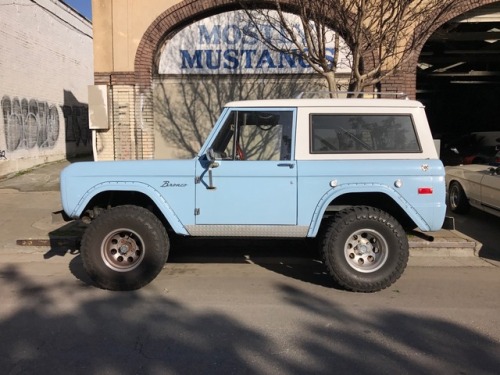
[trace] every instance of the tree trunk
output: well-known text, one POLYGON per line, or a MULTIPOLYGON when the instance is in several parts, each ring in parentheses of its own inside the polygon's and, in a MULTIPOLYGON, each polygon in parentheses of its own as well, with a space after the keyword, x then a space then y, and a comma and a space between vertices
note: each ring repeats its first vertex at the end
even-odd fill
POLYGON ((327 81, 328 89, 329 94, 330 98, 337 98, 338 96, 338 91, 336 83, 336 79, 335 72, 333 71, 327 71, 329 72, 324 72, 323 75, 327 81))
POLYGON ((348 92, 348 97, 352 98, 355 97, 362 97, 363 93, 364 85, 363 87, 363 82, 356 80, 351 80, 349 84, 348 92))

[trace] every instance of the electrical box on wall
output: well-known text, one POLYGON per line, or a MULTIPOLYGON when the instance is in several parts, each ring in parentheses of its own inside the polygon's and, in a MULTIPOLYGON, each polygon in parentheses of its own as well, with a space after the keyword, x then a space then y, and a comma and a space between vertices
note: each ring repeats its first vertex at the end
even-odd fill
POLYGON ((105 130, 109 129, 108 112, 108 102, 107 85, 92 85, 88 87, 89 115, 89 129, 94 130, 105 130))

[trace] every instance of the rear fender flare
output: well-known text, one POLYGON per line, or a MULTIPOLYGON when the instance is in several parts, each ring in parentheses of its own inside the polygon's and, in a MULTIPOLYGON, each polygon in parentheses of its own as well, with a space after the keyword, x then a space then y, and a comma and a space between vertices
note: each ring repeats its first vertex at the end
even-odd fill
POLYGON ((337 186, 323 195, 318 204, 313 214, 307 237, 315 237, 319 230, 323 216, 331 202, 342 195, 350 193, 381 193, 388 196, 402 208, 421 230, 430 230, 430 226, 425 221, 409 202, 405 200, 402 196, 393 189, 381 184, 347 184, 345 185, 337 186))

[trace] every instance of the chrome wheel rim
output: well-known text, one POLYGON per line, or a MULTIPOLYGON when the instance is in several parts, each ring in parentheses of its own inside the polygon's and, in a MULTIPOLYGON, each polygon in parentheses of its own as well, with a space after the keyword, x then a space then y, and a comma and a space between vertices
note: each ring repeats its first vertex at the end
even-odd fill
POLYGON ((134 231, 126 228, 120 228, 109 233, 102 242, 101 247, 101 256, 106 266, 115 271, 120 272, 127 272, 137 268, 144 258, 145 254, 145 247, 144 242, 140 235, 134 231))
POLYGON ((388 246, 384 237, 377 231, 370 229, 361 229, 351 234, 345 243, 344 250, 345 258, 350 267, 361 273, 369 273, 377 271, 386 263, 388 256, 388 246))
POLYGON ((453 185, 450 190, 450 202, 451 208, 455 209, 458 205, 459 199, 459 195, 458 188, 455 186, 457 185, 453 185))

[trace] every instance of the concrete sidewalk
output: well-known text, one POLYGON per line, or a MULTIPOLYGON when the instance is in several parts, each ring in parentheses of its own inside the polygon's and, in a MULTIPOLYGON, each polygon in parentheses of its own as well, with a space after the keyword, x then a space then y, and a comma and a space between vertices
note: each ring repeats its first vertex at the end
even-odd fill
MULTIPOLYGON (((21 252, 29 253, 42 251, 46 252, 56 248, 64 248, 68 251, 78 251, 79 240, 84 229, 83 225, 77 222, 65 223, 58 212, 62 209, 60 201, 59 186, 59 175, 61 170, 71 163, 65 160, 43 165, 13 176, 8 176, 0 181, 0 204, 3 209, 4 214, 0 220, 0 252, 21 252)), ((481 245, 478 241, 468 237, 455 230, 439 230, 441 231, 422 234, 418 232, 409 236, 410 248, 410 265, 423 266, 437 265, 448 266, 494 266, 489 262, 485 261, 477 256, 481 245)))
POLYGON ((0 243, 0 251, 5 252, 19 251, 24 252, 43 251, 42 248, 46 249, 51 247, 50 240, 54 238, 53 233, 57 233, 66 224, 61 220, 56 218, 61 216, 56 213, 61 210, 59 187, 59 174, 64 167, 71 163, 64 160, 57 162, 49 163, 11 176, 7 176, 0 180, 0 204, 4 213, 0 220, 0 234, 2 239, 0 243), (36 250, 37 246, 30 246, 28 241, 45 245, 36 250), (24 247, 18 244, 24 242, 24 247))

